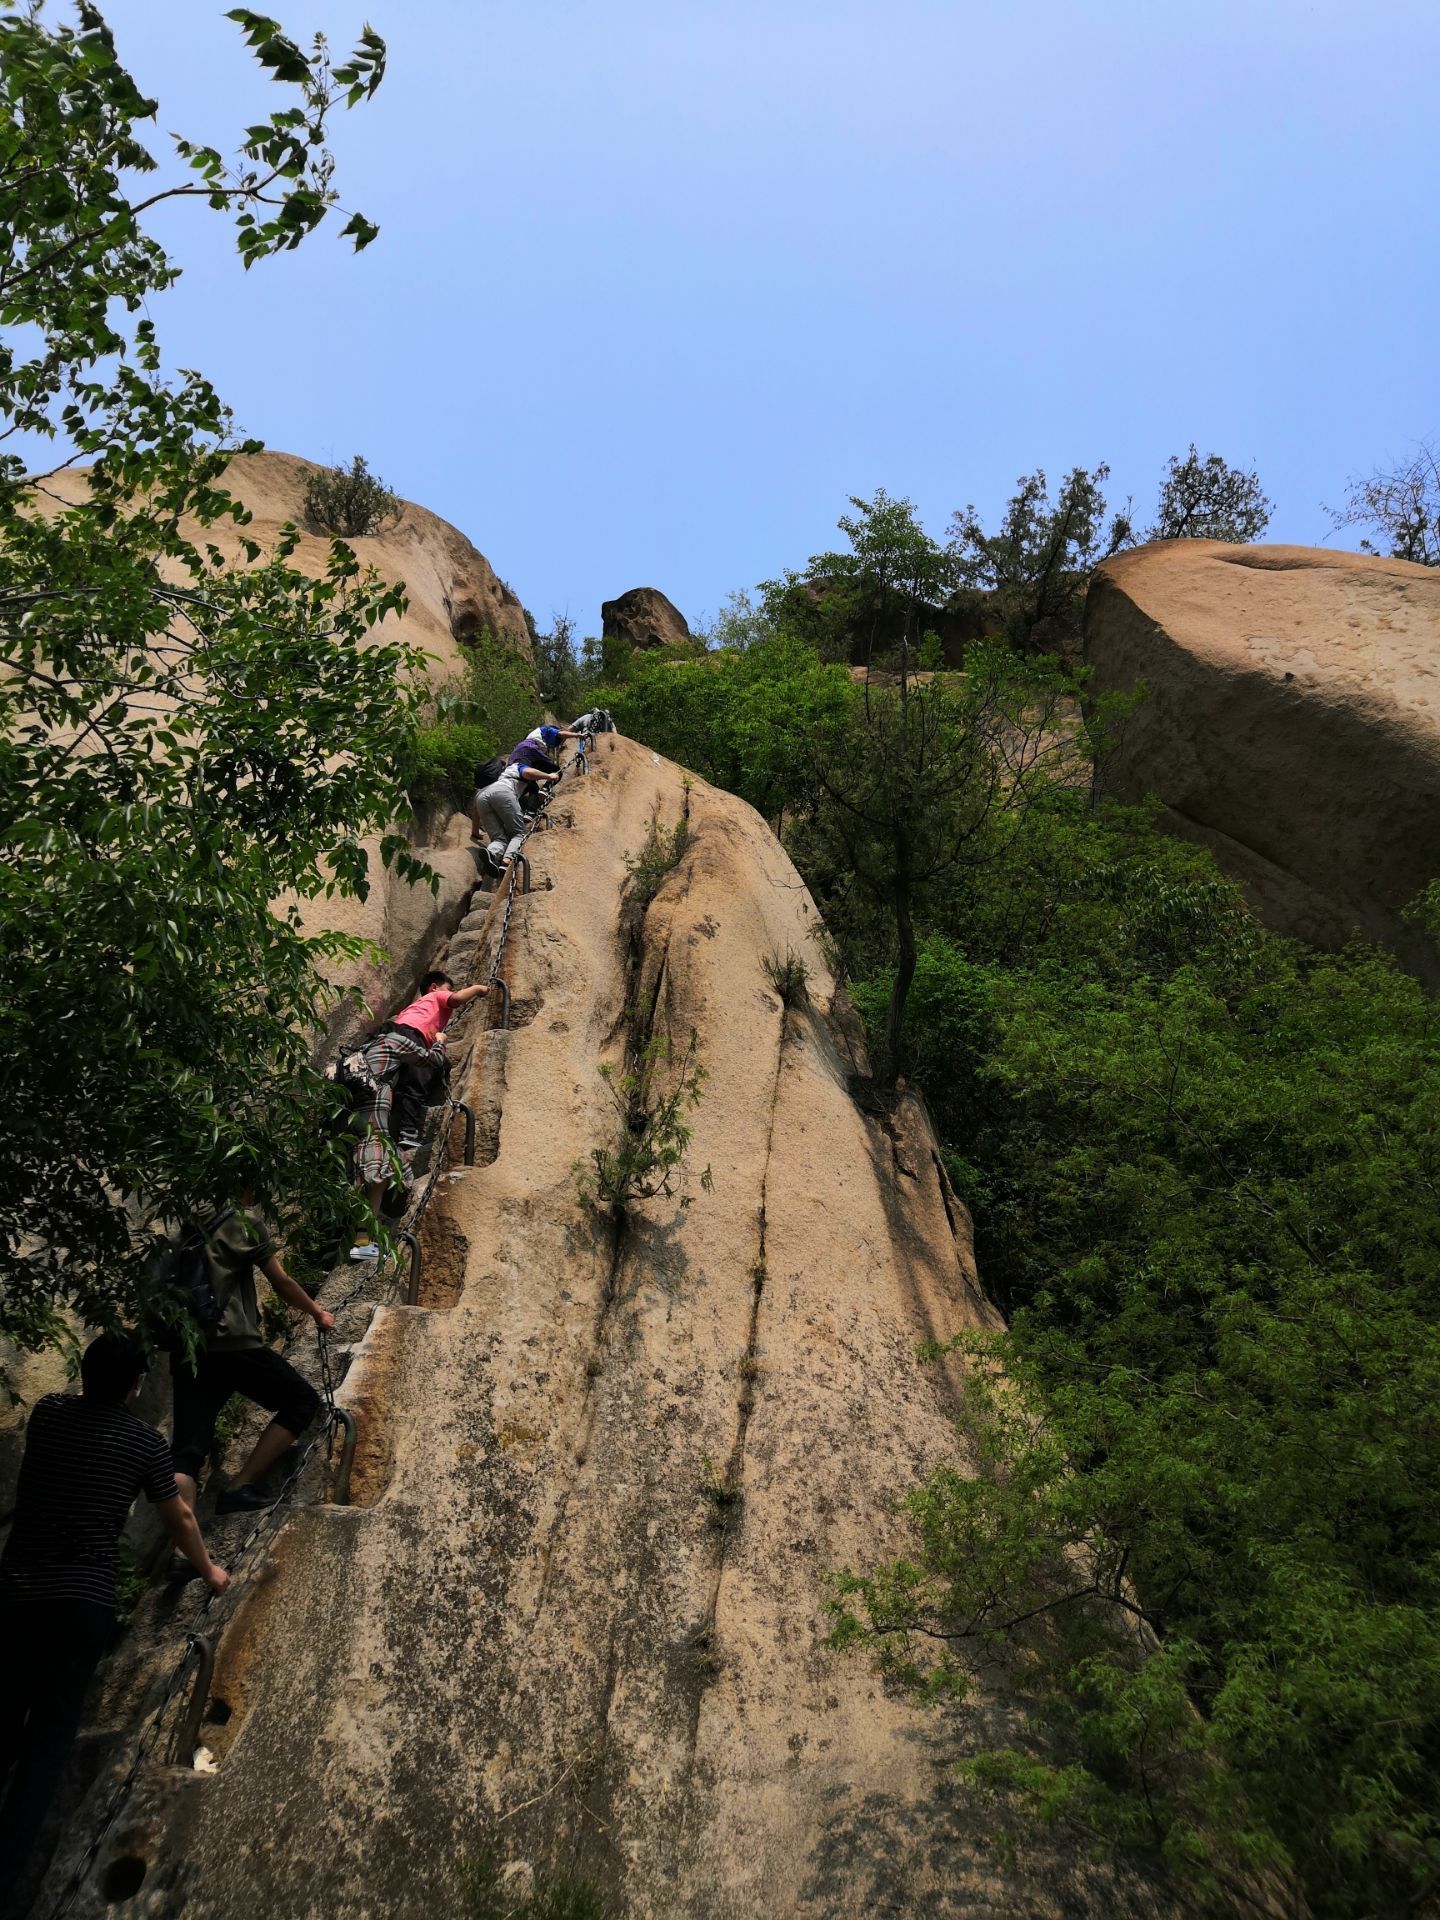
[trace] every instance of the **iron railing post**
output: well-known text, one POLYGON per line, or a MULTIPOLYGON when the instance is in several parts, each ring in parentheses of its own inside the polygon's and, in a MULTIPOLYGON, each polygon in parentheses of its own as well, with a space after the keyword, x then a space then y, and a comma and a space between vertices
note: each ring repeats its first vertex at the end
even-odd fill
POLYGON ((406 1229, 396 1235, 397 1242, 409 1247, 409 1260, 405 1296, 405 1304, 412 1306, 418 1305, 422 1258, 419 1236, 406 1229))
POLYGON ((198 1661, 196 1674, 183 1716, 177 1729, 173 1758, 175 1763, 193 1768, 195 1754, 200 1744, 200 1733, 214 1673, 216 1635, 191 1634, 188 1643, 196 1652, 198 1661))
POLYGON ((354 1414, 349 1409, 336 1405, 332 1413, 332 1427, 339 1424, 344 1430, 344 1437, 332 1491, 332 1502, 337 1505, 348 1505, 351 1473, 358 1439, 358 1429, 354 1414))

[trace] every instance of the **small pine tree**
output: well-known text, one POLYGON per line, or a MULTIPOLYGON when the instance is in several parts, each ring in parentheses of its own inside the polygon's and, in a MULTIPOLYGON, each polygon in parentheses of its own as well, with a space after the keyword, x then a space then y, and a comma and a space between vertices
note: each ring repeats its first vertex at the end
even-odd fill
POLYGON ((326 532, 342 538, 358 537, 378 531, 382 524, 400 513, 402 502, 369 468, 365 458, 357 453, 348 469, 343 467, 322 468, 311 474, 305 489, 305 511, 308 518, 326 532))

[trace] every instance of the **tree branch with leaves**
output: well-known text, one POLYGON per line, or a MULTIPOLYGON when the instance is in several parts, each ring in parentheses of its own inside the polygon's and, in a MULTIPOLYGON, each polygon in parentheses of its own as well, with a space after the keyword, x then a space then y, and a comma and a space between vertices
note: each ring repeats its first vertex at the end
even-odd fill
MULTIPOLYGON (((338 1222, 350 1202, 345 1150, 329 1123, 334 1101, 309 1061, 310 1037, 332 1001, 324 970, 359 943, 302 929, 298 903, 330 895, 364 896, 371 879, 364 838, 405 812, 400 770, 423 691, 423 655, 385 634, 404 591, 366 576, 338 540, 317 575, 297 567, 293 528, 268 553, 244 532, 249 516, 222 484, 236 443, 230 413, 201 374, 166 375, 149 305, 180 272, 146 224, 162 203, 191 199, 232 218, 245 267, 300 244, 338 205, 326 139, 333 110, 369 99, 384 74, 384 44, 367 28, 349 60, 333 66, 322 38, 306 54, 267 17, 239 8, 230 17, 290 102, 245 134, 233 167, 211 147, 176 139, 183 177, 144 193, 136 185, 161 171, 138 131, 157 111, 123 68, 100 10, 83 0, 72 24, 51 28, 37 8, 0 14, 0 412, 11 446, 0 458, 0 1041, 6 1063, 0 1101, 0 1334, 31 1349, 53 1336, 65 1310, 106 1325, 131 1319, 146 1305, 148 1221, 196 1217, 252 1183, 284 1212, 338 1222), (26 478, 26 453, 54 448, 48 473, 26 478), (53 484, 61 468, 89 462, 86 486, 53 484), (240 540, 233 562, 207 530, 222 525, 240 540)), ((381 857, 411 879, 426 877, 401 835, 386 836, 381 857)), ((376 230, 353 213, 341 231, 360 249, 376 230)))

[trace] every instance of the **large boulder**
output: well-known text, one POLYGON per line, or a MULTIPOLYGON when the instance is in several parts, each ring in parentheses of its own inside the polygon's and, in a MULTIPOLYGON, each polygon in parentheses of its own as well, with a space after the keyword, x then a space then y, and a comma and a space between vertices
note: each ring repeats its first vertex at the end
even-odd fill
POLYGON ((1440 961, 1431 942, 1401 918, 1403 909, 1440 870, 1440 572, 1399 561, 1290 546, 1241 546, 1195 540, 1161 543, 1120 555, 1097 570, 1086 605, 1086 649, 1094 694, 1145 686, 1149 694, 1129 722, 1104 778, 1108 789, 1126 797, 1156 794, 1174 828, 1210 847, 1224 867, 1242 881, 1270 925, 1322 945, 1338 944, 1356 929, 1389 946, 1426 980, 1440 982, 1440 961))
MULTIPOLYGON (((402 501, 399 512, 375 532, 348 540, 363 567, 372 567, 386 581, 405 581, 410 606, 398 625, 386 622, 384 638, 400 637, 424 648, 432 656, 431 675, 437 682, 455 677, 464 667, 463 645, 491 630, 529 658, 530 643, 521 602, 464 534, 426 508, 402 501)), ((305 517, 305 492, 310 475, 320 470, 317 463, 288 454, 269 451, 232 458, 222 484, 249 509, 253 521, 243 530, 224 520, 205 530, 184 519, 180 530, 198 543, 209 542, 238 563, 243 557, 241 541, 248 536, 269 551, 286 521, 302 529, 294 564, 313 574, 324 573, 331 537, 305 517)), ((82 499, 88 483, 84 469, 56 474, 47 483, 48 492, 62 499, 82 499)))
POLYGON ((652 587, 637 587, 612 600, 602 603, 602 638, 622 640, 634 650, 646 650, 688 645, 692 637, 685 617, 663 593, 652 587))

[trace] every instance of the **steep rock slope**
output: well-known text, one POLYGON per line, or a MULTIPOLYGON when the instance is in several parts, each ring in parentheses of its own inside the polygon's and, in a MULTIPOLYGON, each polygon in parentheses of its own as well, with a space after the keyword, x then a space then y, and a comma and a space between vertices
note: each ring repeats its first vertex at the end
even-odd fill
POLYGON ((1158 794, 1176 828, 1203 842, 1247 887, 1270 924, 1323 945, 1339 942, 1355 927, 1390 946, 1425 979, 1440 981, 1440 962, 1430 944, 1400 919, 1403 908, 1440 869, 1440 572, 1409 563, 1313 549, 1190 540, 1164 543, 1120 555, 1097 571, 1086 604, 1086 647, 1096 693, 1146 684, 1149 696, 1128 724, 1106 778, 1124 795, 1158 794))
MULTIPOLYGON (((222 1757, 214 1775, 151 1776, 115 1831, 78 1910, 116 1914, 396 1916, 463 1912, 464 1863, 491 1849, 520 1889, 534 1867, 591 1875, 632 1918, 904 1915, 1105 1916, 1169 1911, 1077 1858, 1043 1849, 1014 1877, 984 1852, 984 1820, 957 1796, 950 1770, 969 1745, 1013 1739, 1023 1701, 998 1690, 941 1714, 894 1694, 866 1662, 825 1648, 825 1574, 899 1547, 894 1501, 935 1461, 956 1456, 951 1378, 916 1361, 917 1342, 995 1319, 977 1287, 967 1218, 949 1193, 921 1110, 868 1118, 849 1090, 860 1061, 842 1000, 812 938, 817 920, 803 884, 758 815, 632 743, 609 736, 557 805, 559 825, 530 843, 536 891, 516 901, 506 961, 516 1025, 502 1034, 468 1012, 453 1047, 480 1120, 481 1163, 444 1182, 427 1221, 422 1303, 377 1311, 340 1392, 363 1422, 354 1507, 307 1509, 288 1522, 225 1632, 213 1689, 226 1714, 206 1735, 222 1757), (648 1201, 621 1235, 579 1204, 573 1170, 618 1124, 597 1067, 622 1061, 639 1030, 697 1042, 709 1076, 693 1118, 691 1204, 648 1201), (688 811, 690 842, 646 913, 634 904, 623 855, 688 811), (808 1003, 784 1009, 763 963, 790 950, 810 966, 808 1003)), ((500 904, 455 942, 455 962, 486 966, 500 904)))
MULTIPOLYGON (((465 665, 463 644, 490 630, 529 659, 530 641, 520 601, 465 535, 426 508, 402 501, 400 513, 377 532, 349 540, 363 566, 374 569, 386 581, 404 581, 410 605, 399 622, 387 622, 383 632, 423 648, 431 657, 429 675, 437 686, 460 675, 465 665)), ((340 930, 374 942, 387 955, 334 969, 337 984, 357 988, 374 1016, 411 986, 424 959, 419 949, 434 938, 431 891, 399 880, 380 865, 378 835, 365 841, 372 883, 368 898, 306 904, 301 915, 308 929, 340 930)), ((330 538, 307 526, 304 504, 306 482, 318 464, 292 455, 269 451, 232 459, 223 484, 252 512, 252 522, 243 532, 224 522, 207 530, 182 519, 181 530, 189 539, 214 543, 235 564, 243 564, 242 538, 254 538, 269 552, 287 521, 303 528, 295 563, 313 573, 324 573, 330 538)), ((414 841, 440 879, 438 899, 443 931, 451 931, 475 874, 463 815, 433 822, 414 841)), ((84 469, 60 473, 47 482, 48 494, 63 501, 83 498, 87 484, 84 469)), ((339 1012, 321 1044, 355 1030, 365 1016, 354 1009, 339 1012)))
MULTIPOLYGON (((488 628, 528 656, 531 648, 520 601, 466 536, 426 508, 403 501, 398 515, 375 533, 348 540, 363 567, 372 567, 386 581, 404 580, 411 604, 402 621, 385 630, 427 650, 434 658, 431 675, 442 680, 459 673, 465 660, 460 646, 488 628)), ((267 451, 230 460, 222 484, 252 512, 252 523, 242 531, 225 522, 204 529, 182 518, 181 533, 198 543, 213 542, 232 562, 243 563, 242 539, 248 535, 269 551, 287 520, 302 529, 295 564, 314 573, 324 573, 330 537, 307 525, 304 507, 306 483, 319 464, 297 456, 267 451)), ((83 498, 87 483, 84 469, 59 473, 46 483, 49 494, 62 500, 83 498)))

